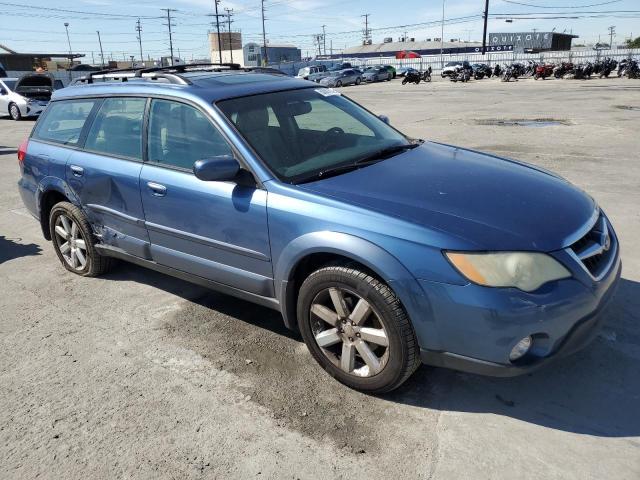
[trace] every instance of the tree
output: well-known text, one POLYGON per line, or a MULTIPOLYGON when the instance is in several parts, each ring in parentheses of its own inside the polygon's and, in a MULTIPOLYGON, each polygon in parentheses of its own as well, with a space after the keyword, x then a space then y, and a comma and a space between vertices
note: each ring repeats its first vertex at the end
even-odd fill
POLYGON ((632 40, 632 39, 627 40, 626 44, 627 48, 640 48, 640 37, 636 37, 636 38, 632 40))

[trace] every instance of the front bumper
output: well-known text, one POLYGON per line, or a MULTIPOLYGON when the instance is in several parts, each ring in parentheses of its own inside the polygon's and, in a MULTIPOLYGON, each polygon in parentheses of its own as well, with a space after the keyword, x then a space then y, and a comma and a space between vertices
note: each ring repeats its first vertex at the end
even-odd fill
POLYGON ((598 281, 579 276, 545 285, 538 291, 532 294, 513 289, 495 289, 473 285, 460 286, 421 281, 435 319, 435 334, 425 341, 420 341, 422 362, 429 365, 444 367, 467 372, 495 376, 516 376, 539 368, 555 359, 574 353, 587 345, 594 339, 606 317, 603 312, 615 292, 621 273, 621 261, 617 250, 614 259, 606 275, 598 281), (530 334, 533 339, 533 345, 529 353, 514 363, 509 360, 509 352, 519 340, 530 334))
POLYGON ((45 109, 48 103, 42 102, 31 102, 24 105, 20 106, 21 114, 26 117, 31 116, 39 116, 45 109))

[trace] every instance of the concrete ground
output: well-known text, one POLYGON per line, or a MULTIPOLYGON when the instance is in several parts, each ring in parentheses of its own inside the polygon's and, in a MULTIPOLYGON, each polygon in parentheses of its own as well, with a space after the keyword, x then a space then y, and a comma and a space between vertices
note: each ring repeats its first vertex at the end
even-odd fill
POLYGON ((400 390, 383 397, 366 396, 341 386, 316 366, 298 337, 285 329, 274 312, 124 263, 102 278, 87 279, 74 276, 62 268, 36 222, 24 210, 16 188, 18 173, 15 149, 34 124, 0 119, 0 478, 142 478, 307 479, 316 478, 527 479, 640 479, 640 241, 640 82, 631 80, 541 81, 526 80, 507 84, 494 80, 457 84, 439 80, 429 84, 403 86, 398 82, 343 88, 343 92, 377 113, 388 114, 395 126, 412 135, 526 160, 559 173, 593 195, 609 215, 621 239, 624 262, 623 279, 599 338, 586 350, 529 376, 507 379, 486 378, 423 366, 400 390), (556 119, 561 125, 537 127, 491 125, 494 120, 556 119))

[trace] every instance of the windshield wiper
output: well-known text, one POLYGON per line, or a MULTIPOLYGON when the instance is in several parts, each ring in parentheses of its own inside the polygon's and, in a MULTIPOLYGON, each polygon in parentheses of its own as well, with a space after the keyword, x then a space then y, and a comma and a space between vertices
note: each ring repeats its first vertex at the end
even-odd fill
POLYGON ((361 168, 361 167, 370 165, 389 158, 395 155, 414 148, 418 147, 420 143, 409 143, 411 144, 396 145, 384 148, 373 152, 350 163, 327 168, 294 182, 295 184, 303 183, 336 175, 361 168))

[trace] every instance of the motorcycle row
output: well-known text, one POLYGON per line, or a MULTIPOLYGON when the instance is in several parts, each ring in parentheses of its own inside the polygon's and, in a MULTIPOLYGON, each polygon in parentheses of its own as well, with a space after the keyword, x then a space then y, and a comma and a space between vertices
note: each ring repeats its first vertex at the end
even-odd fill
MULTIPOLYGON (((624 59, 619 62, 608 57, 601 60, 576 64, 569 62, 563 62, 559 64, 546 64, 529 61, 525 64, 518 62, 503 66, 497 63, 493 69, 487 64, 475 64, 471 65, 467 62, 463 62, 446 75, 454 83, 459 82, 466 83, 472 78, 479 80, 485 77, 489 78, 493 76, 500 78, 502 82, 516 81, 520 78, 531 77, 537 80, 552 77, 559 79, 589 79, 592 75, 607 79, 613 71, 617 69, 617 77, 640 78, 640 69, 639 62, 634 59, 624 59)), ((431 82, 432 69, 429 65, 425 71, 411 70, 405 75, 402 81, 403 86, 409 83, 418 84, 422 82, 431 82)))
MULTIPOLYGON (((514 63, 505 67, 502 73, 502 82, 508 82, 512 79, 516 81, 521 77, 533 77, 535 80, 544 79, 552 76, 558 79, 589 79, 593 75, 602 78, 608 78, 611 73, 617 68, 617 77, 640 78, 640 68, 637 60, 633 59, 624 59, 619 62, 611 58, 607 58, 594 62, 587 62, 576 64, 569 62, 563 62, 557 65, 553 64, 540 64, 530 61, 525 65, 521 63, 514 63)), ((499 71, 499 64, 494 68, 499 71)))

